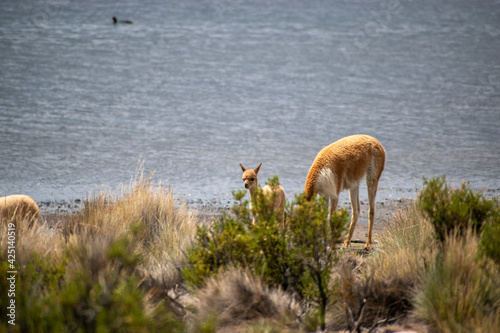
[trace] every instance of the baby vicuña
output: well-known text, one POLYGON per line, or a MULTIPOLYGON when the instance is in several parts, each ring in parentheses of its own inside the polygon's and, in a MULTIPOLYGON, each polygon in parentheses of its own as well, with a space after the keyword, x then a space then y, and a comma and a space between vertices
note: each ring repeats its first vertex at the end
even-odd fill
MULTIPOLYGON (((272 203, 272 207, 274 212, 279 212, 279 216, 283 224, 284 222, 284 216, 286 199, 286 195, 284 190, 281 185, 273 186, 265 185, 261 190, 264 195, 269 198, 274 198, 272 203)), ((258 182, 258 173, 262 164, 261 162, 258 167, 254 169, 246 169, 241 163, 240 166, 243 172, 242 177, 244 184, 245 188, 249 190, 251 198, 253 199, 255 195, 255 190, 259 187, 258 182)), ((255 216, 253 221, 255 224, 255 216)))

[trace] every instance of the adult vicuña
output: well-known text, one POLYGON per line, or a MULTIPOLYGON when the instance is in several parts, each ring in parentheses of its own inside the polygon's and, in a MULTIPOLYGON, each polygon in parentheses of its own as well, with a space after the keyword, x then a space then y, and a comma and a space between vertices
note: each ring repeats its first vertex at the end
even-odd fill
MULTIPOLYGON (((267 197, 270 198, 274 197, 273 205, 272 207, 274 212, 279 212, 279 216, 283 224, 284 222, 284 215, 286 199, 286 195, 284 190, 281 185, 274 186, 266 185, 261 189, 263 194, 267 197)), ((249 190, 251 198, 253 199, 255 195, 255 191, 258 187, 258 173, 262 164, 261 162, 258 167, 253 170, 244 168, 244 167, 241 163, 240 166, 243 172, 242 177, 244 184, 245 188, 249 190)), ((255 216, 253 219, 253 223, 255 223, 255 216)))
POLYGON ((317 155, 309 171, 305 185, 305 193, 307 200, 311 200, 316 193, 321 195, 330 201, 331 208, 330 217, 335 212, 338 202, 339 193, 343 190, 349 190, 350 199, 352 208, 352 218, 347 237, 343 245, 345 247, 350 246, 351 239, 358 219, 360 210, 359 195, 359 187, 362 177, 366 177, 369 205, 369 224, 368 235, 365 248, 370 248, 372 241, 372 232, 375 210, 375 199, 379 180, 385 165, 385 151, 381 144, 373 137, 366 135, 353 135, 341 139, 322 149, 317 155))
POLYGON ((1 197, 0 200, 0 218, 10 220, 14 218, 19 219, 28 218, 33 220, 37 220, 39 216, 39 208, 37 204, 34 199, 27 195, 9 195, 11 196, 1 197))

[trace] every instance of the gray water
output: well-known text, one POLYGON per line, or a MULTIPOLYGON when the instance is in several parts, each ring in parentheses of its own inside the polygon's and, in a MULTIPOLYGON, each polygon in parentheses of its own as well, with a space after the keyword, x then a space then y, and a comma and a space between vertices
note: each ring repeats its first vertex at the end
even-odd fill
POLYGON ((497 196, 500 189, 500 3, 496 1, 253 1, 233 0, 179 1, 124 1, 22 0, 0 1, 0 194, 27 193, 39 201, 58 201, 85 198, 89 193, 113 189, 132 180, 139 164, 143 161, 146 175, 155 171, 154 180, 170 184, 178 195, 196 205, 213 202, 227 205, 233 190, 242 188, 240 164, 252 169, 262 162, 260 182, 277 173, 289 197, 302 191, 307 172, 317 152, 330 143, 350 134, 364 133, 377 137, 387 150, 386 167, 380 182, 379 200, 412 196, 422 185, 422 178, 444 174, 457 185, 468 179, 473 187, 497 196), (112 24, 111 16, 132 20, 134 24, 112 24))

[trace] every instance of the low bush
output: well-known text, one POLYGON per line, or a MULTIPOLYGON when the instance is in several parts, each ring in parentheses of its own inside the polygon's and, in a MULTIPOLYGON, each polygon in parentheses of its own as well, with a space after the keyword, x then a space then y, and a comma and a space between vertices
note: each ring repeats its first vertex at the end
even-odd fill
POLYGON ((252 204, 252 209, 248 208, 249 201, 243 199, 245 191, 240 191, 233 194, 238 203, 232 207, 232 214, 226 214, 220 219, 215 221, 209 226, 198 226, 196 241, 191 249, 187 253, 187 259, 190 265, 182 271, 186 281, 196 286, 202 286, 206 279, 217 274, 220 270, 231 266, 242 267, 248 267, 268 283, 288 289, 287 264, 290 265, 285 240, 285 230, 270 211, 266 197, 259 192, 252 204), (258 223, 252 224, 251 214, 260 215, 258 223))
POLYGON ((419 195, 417 204, 433 226, 436 239, 440 245, 433 259, 425 262, 425 270, 421 277, 413 302, 416 315, 431 325, 433 329, 444 332, 453 332, 470 331, 481 332, 500 331, 500 280, 497 273, 500 256, 500 215, 498 199, 488 199, 479 193, 471 190, 468 183, 463 183, 460 189, 452 189, 447 185, 445 176, 424 181, 425 187, 419 195))
POLYGON ((496 199, 491 199, 494 203, 494 211, 491 215, 487 222, 483 224, 482 229, 480 242, 479 246, 482 254, 490 258, 496 262, 496 264, 500 266, 500 202, 498 198, 496 199))
POLYGON ((415 297, 414 303, 417 316, 427 322, 436 330, 443 332, 500 332, 500 278, 498 274, 498 269, 488 258, 481 258, 478 254, 478 237, 470 230, 464 234, 447 237, 444 244, 444 250, 440 252, 434 261, 428 264, 427 273, 423 278, 415 297))
POLYGON ((248 208, 249 201, 243 200, 244 192, 237 192, 234 197, 238 202, 232 210, 233 215, 226 215, 208 227, 199 227, 194 246, 188 251, 187 258, 190 265, 183 270, 183 277, 194 286, 202 286, 208 277, 214 277, 223 269, 234 266, 248 269, 251 273, 261 277, 265 283, 297 295, 300 299, 312 302, 318 306, 321 311, 321 327, 325 327, 325 309, 331 294, 329 287, 331 270, 336 260, 336 246, 349 218, 346 211, 342 210, 333 215, 328 224, 328 213, 325 201, 320 196, 308 203, 303 195, 297 197, 289 206, 285 226, 269 208, 271 204, 267 198, 259 192, 252 201, 252 207, 248 208), (251 224, 251 215, 258 216, 257 223, 251 224))
POLYGON ((319 326, 324 331, 326 326, 326 312, 327 306, 333 295, 330 287, 332 270, 339 258, 336 247, 349 219, 347 211, 343 209, 335 212, 328 218, 328 208, 324 199, 320 197, 308 202, 302 194, 291 204, 288 223, 290 230, 290 255, 296 265, 297 290, 300 295, 318 306, 319 316, 319 326))
POLYGON ((429 179, 431 180, 424 179, 424 188, 418 195, 417 205, 427 216, 430 220, 435 230, 436 237, 443 243, 446 236, 456 232, 461 235, 470 228, 478 233, 483 224, 491 218, 492 214, 495 210, 494 201, 485 199, 479 192, 472 191, 468 183, 463 183, 460 189, 453 189, 448 186, 445 176, 429 179))

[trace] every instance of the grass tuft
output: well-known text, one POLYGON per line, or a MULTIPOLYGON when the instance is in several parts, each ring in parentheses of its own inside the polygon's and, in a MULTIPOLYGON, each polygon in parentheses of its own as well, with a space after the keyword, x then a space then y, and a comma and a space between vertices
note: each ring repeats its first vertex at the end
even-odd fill
POLYGON ((387 228, 386 232, 380 236, 376 250, 368 256, 361 256, 351 253, 345 253, 341 259, 339 264, 334 270, 334 280, 337 284, 336 299, 329 313, 331 317, 334 328, 355 330, 365 326, 369 328, 391 323, 408 315, 413 308, 412 299, 422 277, 425 273, 425 266, 434 259, 437 249, 432 227, 413 203, 408 203, 404 209, 400 210, 395 214, 392 222, 387 228))
POLYGON ((199 315, 202 321, 210 319, 215 313, 218 325, 223 326, 239 324, 244 321, 248 321, 266 318, 284 322, 288 325, 296 325, 296 319, 301 311, 300 305, 296 302, 294 298, 279 289, 271 289, 258 278, 254 276, 246 269, 235 268, 231 268, 218 274, 216 278, 209 279, 206 285, 198 293, 200 305, 199 310, 199 315))
POLYGON ((92 238, 97 234, 104 234, 110 237, 116 237, 131 230, 135 233, 134 237, 140 242, 142 252, 147 254, 145 260, 152 264, 167 259, 164 254, 168 253, 168 260, 179 260, 190 243, 193 235, 195 234, 198 221, 196 214, 188 210, 186 204, 180 204, 175 199, 171 188, 152 184, 152 174, 148 179, 141 173, 138 178, 128 187, 124 184, 119 196, 117 191, 111 195, 102 193, 84 201, 84 207, 82 212, 74 215, 68 224, 64 226, 64 234, 68 237, 74 233, 82 237, 92 238))
POLYGON ((444 332, 469 331, 482 332, 500 331, 500 281, 497 268, 489 258, 479 257, 478 248, 478 237, 470 230, 464 235, 455 235, 448 237, 445 241, 445 248, 429 266, 427 275, 423 278, 422 285, 415 297, 415 313, 422 319, 431 324, 434 329, 444 332))
MULTIPOLYGON (((185 314, 184 308, 175 299, 176 287, 181 282, 177 267, 183 260, 183 252, 190 244, 194 236, 198 222, 196 215, 187 209, 186 205, 176 201, 170 188, 152 183, 151 176, 147 179, 141 172, 129 187, 125 185, 113 194, 102 193, 85 200, 83 210, 72 214, 53 229, 40 222, 29 228, 27 222, 16 225, 16 268, 18 272, 16 287, 16 307, 19 314, 15 327, 9 327, 9 331, 156 331, 164 327, 173 332, 185 330, 182 319, 185 314)), ((0 224, 0 273, 3 277, 10 270, 7 249, 9 244, 7 224, 0 224)), ((6 318, 5 310, 10 299, 3 294, 8 289, 3 279, 0 283, 0 317, 6 318)), ((6 330, 8 324, 1 322, 0 331, 6 330)))

